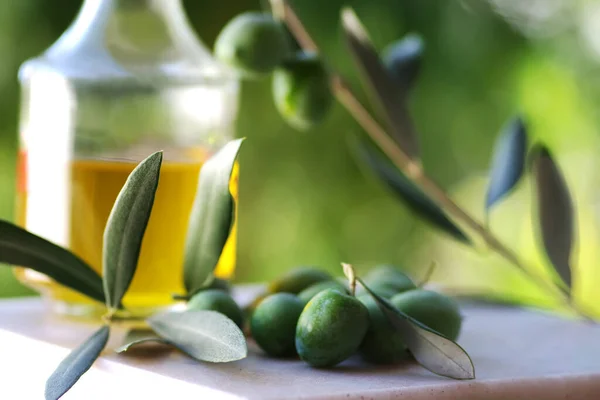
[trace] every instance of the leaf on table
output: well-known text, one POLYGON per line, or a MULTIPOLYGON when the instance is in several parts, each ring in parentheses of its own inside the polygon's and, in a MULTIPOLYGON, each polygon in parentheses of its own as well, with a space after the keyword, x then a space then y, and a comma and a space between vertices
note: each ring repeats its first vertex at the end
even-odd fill
POLYGON ((196 359, 202 361, 219 363, 239 360, 247 357, 247 346, 244 334, 234 322, 221 313, 205 310, 193 310, 180 312, 167 312, 155 315, 148 319, 148 323, 157 335, 173 345, 183 352, 196 359))
POLYGON ((459 241, 470 245, 470 240, 456 224, 448 218, 444 211, 396 168, 382 158, 373 148, 370 144, 363 142, 356 145, 356 151, 358 156, 392 192, 398 196, 405 204, 410 209, 424 220, 444 231, 459 241))
POLYGON ((200 172, 198 186, 189 222, 186 240, 184 262, 184 284, 188 293, 195 292, 208 283, 218 262, 229 235, 234 217, 234 203, 229 189, 230 179, 243 139, 237 139, 227 144, 204 164, 200 172))
POLYGON ((400 92, 406 94, 413 88, 417 80, 421 67, 424 45, 423 38, 417 34, 411 33, 406 35, 401 39, 387 46, 382 53, 383 62, 389 72, 400 86, 400 92))
POLYGON ((417 321, 399 310, 386 300, 369 289, 362 280, 358 279, 361 284, 374 299, 391 324, 400 335, 415 358, 423 367, 436 374, 455 379, 475 379, 475 370, 472 361, 466 351, 459 345, 417 321))
POLYGON ((413 159, 419 159, 419 148, 417 139, 414 129, 405 101, 406 95, 403 91, 402 87, 384 66, 365 29, 353 10, 345 7, 342 12, 342 20, 346 42, 358 68, 364 85, 373 102, 385 119, 393 137, 407 155, 413 159))
POLYGON ((150 343, 154 343, 172 346, 172 344, 166 340, 158 337, 151 337, 141 338, 127 342, 115 350, 116 353, 120 353, 127 352, 130 348, 141 345, 150 343))
POLYGON ((30 268, 48 276, 57 282, 97 301, 104 302, 105 298, 101 278, 89 265, 69 251, 23 229, 6 221, 0 220, 0 263, 5 263, 17 266, 30 268))
POLYGON ((157 338, 156 334, 149 328, 135 328, 129 330, 124 338, 123 337, 122 343, 123 345, 143 339, 152 338, 157 338))
POLYGON ((490 181, 487 194, 486 203, 486 213, 489 213, 493 205, 509 194, 519 181, 523 174, 525 166, 527 147, 527 138, 526 127, 522 118, 516 117, 509 122, 499 137, 495 145, 490 174, 490 181))
POLYGON ((545 146, 539 145, 532 150, 531 162, 537 194, 539 231, 541 235, 544 249, 556 271, 567 286, 571 288, 571 274, 570 259, 573 245, 575 220, 572 200, 565 180, 558 166, 545 146))
POLYGON ((156 152, 144 160, 132 171, 118 196, 108 219, 104 234, 103 253, 103 266, 104 288, 107 306, 111 308, 119 308, 122 299, 129 287, 135 273, 143 239, 154 203, 155 195, 158 185, 163 156, 163 152, 156 152))
POLYGON ((84 373, 88 371, 92 365, 98 358, 108 341, 110 331, 109 326, 105 325, 98 330, 81 345, 75 349, 62 361, 54 372, 46 382, 45 395, 45 400, 56 400, 62 397, 67 391, 71 389, 84 373))

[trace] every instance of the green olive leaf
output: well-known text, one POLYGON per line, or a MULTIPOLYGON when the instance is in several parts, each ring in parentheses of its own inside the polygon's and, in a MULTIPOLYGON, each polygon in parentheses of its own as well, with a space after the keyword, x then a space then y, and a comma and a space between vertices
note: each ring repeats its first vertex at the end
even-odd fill
POLYGON ((358 280, 364 288, 374 299, 391 324, 400 335, 415 358, 423 367, 436 374, 455 379, 475 379, 475 371, 473 363, 466 351, 459 345, 424 325, 399 310, 386 300, 369 289, 359 277, 358 280))
POLYGON ((136 346, 145 344, 150 343, 155 343, 167 345, 172 346, 172 344, 164 339, 157 337, 145 337, 147 338, 142 338, 131 341, 124 344, 115 350, 116 353, 120 353, 127 352, 131 348, 136 346))
POLYGON ((85 372, 89 370, 93 363, 96 361, 108 342, 110 331, 109 325, 105 325, 97 331, 82 344, 74 350, 62 361, 54 372, 46 382, 45 395, 45 400, 56 400, 62 397, 66 392, 72 388, 85 372))
POLYGON ((412 122, 406 104, 406 94, 402 92, 402 87, 386 68, 370 40, 365 29, 352 9, 344 8, 342 12, 342 20, 346 41, 361 75, 363 82, 366 87, 371 98, 385 119, 393 137, 408 156, 416 160, 419 155, 419 146, 412 122))
POLYGON ((101 277, 89 265, 69 251, 23 229, 6 221, 0 220, 0 263, 5 263, 17 266, 30 268, 48 276, 57 282, 78 292, 100 302, 105 301, 101 277))
POLYGON ((189 222, 185 248, 184 265, 184 284, 188 293, 194 292, 201 288, 209 282, 228 238, 234 217, 234 203, 229 188, 230 179, 243 139, 238 139, 228 143, 205 163, 201 169, 197 191, 189 222))
POLYGON ((424 220, 435 226, 448 234, 457 240, 466 244, 470 244, 470 241, 460 228, 451 220, 439 206, 428 197, 396 168, 386 161, 375 151, 371 145, 365 142, 358 142, 353 146, 358 158, 397 196, 402 200, 407 207, 424 220))
POLYGON ((151 338, 152 337, 156 337, 156 335, 151 329, 147 328, 133 328, 128 331, 122 342, 123 345, 143 339, 151 338))
POLYGON ((124 295, 128 289, 136 270, 143 238, 150 216, 154 202, 155 195, 158 185, 163 156, 163 152, 156 152, 144 160, 132 171, 117 198, 108 219, 104 234, 103 259, 103 269, 104 285, 107 307, 112 308, 118 308, 124 295))
POLYGON ((397 81, 401 88, 401 93, 408 94, 415 84, 421 68, 424 45, 423 38, 419 35, 411 32, 401 39, 389 45, 383 50, 382 55, 386 68, 397 81))
POLYGON ((486 201, 486 213, 489 213, 493 205, 509 194, 519 181, 522 176, 524 171, 527 148, 527 138, 526 127, 523 119, 519 117, 515 117, 505 126, 495 145, 492 164, 490 174, 490 181, 486 201))
POLYGON ((166 345, 173 346, 169 342, 159 337, 150 329, 139 328, 135 328, 128 331, 125 337, 122 341, 121 346, 115 350, 116 353, 120 353, 127 352, 131 348, 140 345, 151 343, 165 344, 166 345))
POLYGON ((147 320, 149 325, 157 335, 183 352, 198 360, 215 363, 236 361, 247 357, 247 346, 244 334, 234 322, 219 312, 204 310, 189 311, 179 312, 167 312, 154 315, 147 320))
POLYGON ((553 159, 548 149, 544 146, 538 145, 532 150, 531 162, 537 194, 539 231, 541 235, 543 245, 547 255, 558 274, 567 286, 571 288, 571 272, 570 259, 573 245, 575 220, 572 200, 565 180, 558 166, 553 159))

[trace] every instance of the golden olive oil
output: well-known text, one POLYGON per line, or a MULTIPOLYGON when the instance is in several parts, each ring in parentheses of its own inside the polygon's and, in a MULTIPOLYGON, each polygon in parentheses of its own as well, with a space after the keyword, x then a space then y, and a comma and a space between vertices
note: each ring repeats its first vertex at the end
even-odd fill
MULTIPOLYGON (((172 294, 184 294, 182 269, 188 221, 196 191, 199 173, 202 163, 178 163, 165 161, 162 166, 154 205, 142 245, 137 272, 124 301, 125 307, 133 313, 143 315, 155 309, 173 303, 172 294)), ((102 274, 102 243, 105 226, 114 203, 127 178, 135 167, 136 163, 93 160, 76 160, 71 165, 71 180, 69 249, 102 274)), ((48 293, 55 299, 67 306, 90 305, 92 301, 51 281, 43 275, 27 269, 20 269, 17 273, 22 282, 48 293)), ((234 273, 235 263, 237 222, 233 228, 216 270, 218 277, 228 278, 234 273)), ((230 184, 232 194, 237 201, 238 167, 237 163, 230 184)), ((19 218, 23 224, 26 207, 26 197, 19 205, 19 218)))

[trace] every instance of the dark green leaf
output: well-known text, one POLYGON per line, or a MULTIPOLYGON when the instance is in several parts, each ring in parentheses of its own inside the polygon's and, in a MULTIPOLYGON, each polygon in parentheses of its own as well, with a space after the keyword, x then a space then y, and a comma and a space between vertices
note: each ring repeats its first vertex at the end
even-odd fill
POLYGON ((158 184, 163 156, 162 152, 156 152, 144 160, 133 170, 119 194, 108 219, 104 235, 103 264, 104 289, 108 308, 119 308, 122 299, 128 289, 136 270, 143 238, 151 213, 158 184))
POLYGON ((170 312, 158 314, 148 319, 149 324, 156 334, 190 356, 201 361, 214 362, 228 362, 243 359, 247 354, 247 347, 244 334, 235 323, 224 315, 215 311, 197 310, 196 311, 170 312))
POLYGON ((100 302, 104 302, 105 298, 103 290, 101 277, 89 266, 82 260, 67 250, 6 221, 0 221, 0 262, 33 269, 48 276, 57 282, 100 302))
POLYGON ((370 97, 385 119, 394 138, 409 157, 416 159, 419 155, 418 143, 405 101, 407 95, 402 92, 402 87, 392 76, 385 67, 371 42, 365 29, 352 9, 346 7, 342 13, 343 26, 346 40, 370 97))
POLYGON ((56 400, 62 397, 67 391, 71 389, 79 379, 92 365, 95 362, 106 345, 109 337, 109 326, 104 325, 81 345, 70 353, 62 362, 47 381, 45 389, 45 400, 56 400))
POLYGON ((535 184, 537 189, 538 217, 544 249, 557 273, 567 285, 571 287, 571 277, 570 258, 572 250, 574 235, 574 216, 573 205, 566 182, 547 148, 543 146, 538 146, 532 152, 532 165, 535 184))
POLYGON ((361 279, 357 279, 376 301, 379 307, 391 324, 400 335, 415 358, 421 365, 430 371, 439 375, 455 379, 475 379, 475 370, 472 361, 467 353, 462 347, 412 318, 399 310, 386 300, 370 290, 361 279))
POLYGON ((401 93, 407 94, 414 86, 420 71, 424 46, 422 36, 415 34, 408 34, 403 38, 393 43, 384 49, 383 54, 384 63, 390 73, 400 86, 401 93))
POLYGON ((488 213, 493 205, 504 197, 513 189, 520 179, 523 174, 525 163, 527 147, 527 139, 526 128, 523 120, 519 116, 510 121, 496 142, 491 169, 491 175, 486 202, 486 212, 488 213))
POLYGON ((397 169, 388 162, 383 160, 375 151, 370 144, 363 143, 357 144, 358 155, 375 174, 381 180, 386 184, 389 189, 394 193, 415 213, 425 220, 449 234, 456 239, 465 243, 471 243, 467 237, 446 215, 442 209, 427 196, 397 169))
POLYGON ((186 240, 184 264, 184 284, 187 292, 194 292, 203 287, 210 280, 229 235, 234 213, 234 202, 229 190, 229 184, 233 168, 243 139, 239 139, 230 142, 207 161, 201 169, 197 191, 189 223, 186 240))

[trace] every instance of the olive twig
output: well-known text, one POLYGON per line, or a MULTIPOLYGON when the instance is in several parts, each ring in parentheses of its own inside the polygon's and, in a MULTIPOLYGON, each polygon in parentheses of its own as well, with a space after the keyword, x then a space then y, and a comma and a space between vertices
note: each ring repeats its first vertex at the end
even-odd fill
MULTIPOLYGON (((426 175, 420 163, 413 160, 406 154, 362 104, 341 76, 330 68, 330 87, 333 94, 391 161, 399 169, 429 197, 456 219, 476 233, 488 247, 519 270, 537 285, 559 301, 567 308, 585 319, 590 319, 578 304, 573 303, 567 290, 554 284, 539 273, 528 268, 513 251, 496 237, 487 226, 479 222, 466 211, 461 208, 435 181, 426 175)), ((304 50, 317 54, 319 49, 302 22, 286 0, 271 0, 274 9, 279 10, 278 18, 285 22, 292 34, 304 50)))
POLYGON ((271 12, 275 18, 280 20, 283 21, 285 20, 285 13, 286 11, 284 3, 274 0, 268 0, 265 2, 269 2, 271 6, 271 12))
POLYGON ((101 319, 103 323, 108 324, 112 323, 115 318, 116 312, 117 311, 113 308, 110 308, 105 314, 101 316, 101 319))
POLYGON ((346 277, 347 277, 349 281, 350 291, 352 296, 355 296, 356 288, 356 281, 357 279, 355 271, 352 265, 346 263, 342 263, 343 270, 346 277))

